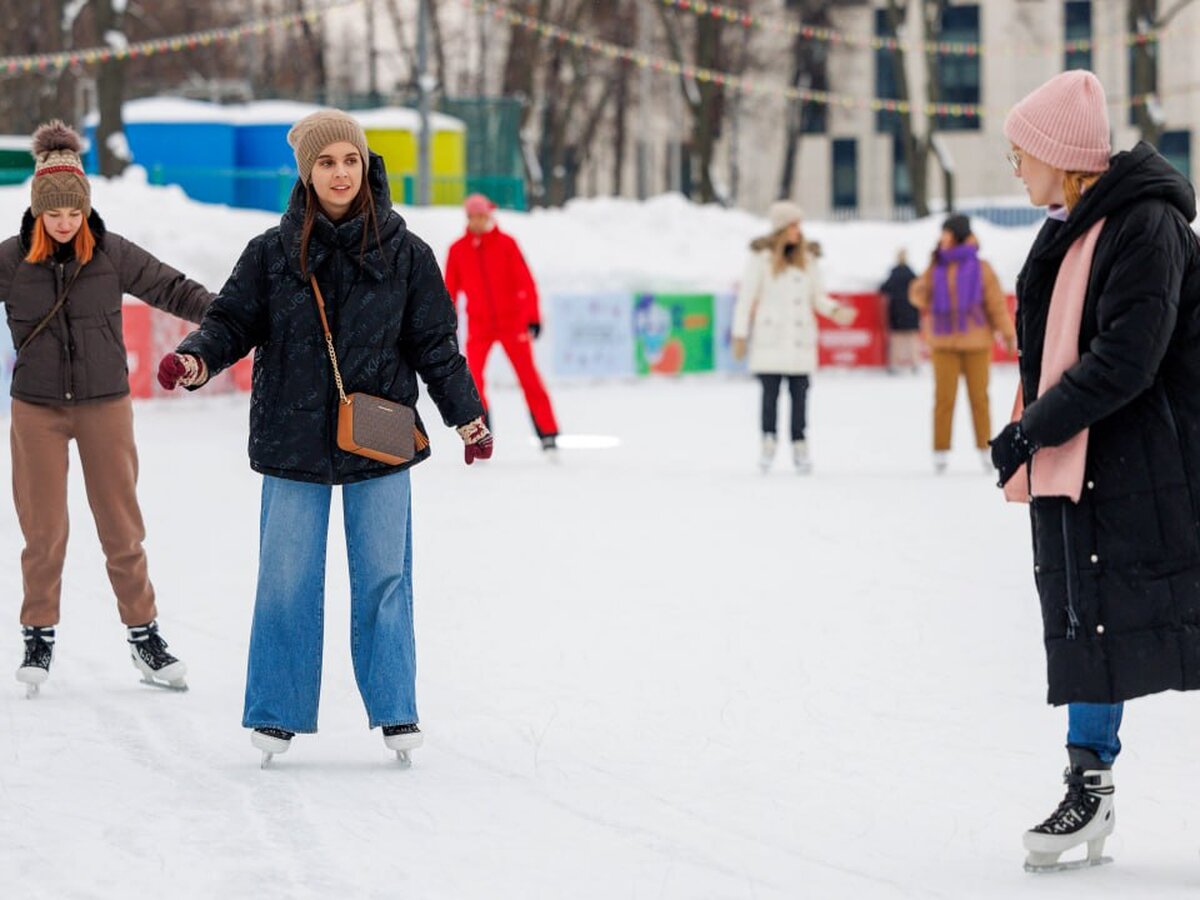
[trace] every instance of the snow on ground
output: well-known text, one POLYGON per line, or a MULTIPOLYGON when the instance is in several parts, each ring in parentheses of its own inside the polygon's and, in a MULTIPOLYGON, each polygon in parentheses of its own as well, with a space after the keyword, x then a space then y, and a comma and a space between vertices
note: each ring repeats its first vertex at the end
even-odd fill
MULTIPOLYGON (((1193 896, 1200 885, 1200 825, 1189 788, 1200 728, 1178 695, 1140 700, 1127 711, 1111 868, 1038 878, 1022 873, 1020 834, 1060 799, 1064 713, 1044 706, 1044 667, 1024 510, 1003 506, 972 449, 961 408, 951 475, 936 479, 929 470, 930 376, 890 379, 878 373, 820 372, 811 400, 814 476, 755 473, 757 389, 750 380, 723 377, 552 386, 568 432, 620 437, 617 450, 567 452, 557 468, 538 458, 519 394, 502 386, 492 389, 499 457, 467 470, 453 432, 435 432, 435 457, 414 472, 420 709, 428 738, 411 771, 399 771, 365 721, 350 672, 345 554, 336 512, 331 533, 322 729, 263 772, 239 722, 254 583, 259 480, 245 464, 246 397, 192 397, 137 406, 147 544, 166 636, 191 668, 187 695, 140 686, 127 654, 76 465, 72 467, 71 537, 54 676, 37 702, 0 683, 0 897, 111 898, 154 889, 169 897, 572 898, 949 898, 1193 896)), ((727 288, 739 275, 746 242, 765 228, 762 219, 662 198, 643 205, 603 199, 501 220, 523 242, 545 292, 727 288)), ((189 202, 176 188, 150 188, 136 169, 119 181, 95 184, 95 205, 114 228, 216 289, 246 242, 278 217, 189 202)), ((937 232, 937 220, 903 225, 812 223, 833 289, 871 289, 902 244, 919 264, 937 232)), ((0 503, 0 587, 16 620, 21 540, 11 505, 0 503)), ((1009 286, 1033 231, 980 228, 985 250, 1009 286)), ((462 227, 457 210, 403 210, 441 258, 462 227)), ((0 189, 0 220, 16 226, 29 189, 0 189)), ((1013 396, 1014 372, 997 369, 992 394, 996 421, 1013 396)), ((0 656, 15 666, 21 645, 16 627, 0 635, 0 656)))
MULTIPOLYGON (((1200 886, 1200 825, 1191 788, 1200 724, 1177 694, 1138 701, 1127 713, 1112 867, 1047 877, 1023 874, 1020 834, 1060 799, 1064 713, 1044 706, 1044 669, 1024 510, 1003 505, 970 446, 967 411, 960 406, 950 475, 934 477, 929 467, 930 378, 827 372, 816 379, 811 408, 814 475, 756 474, 755 384, 721 377, 562 387, 555 394, 569 432, 619 436, 619 449, 567 452, 558 467, 539 459, 519 394, 502 388, 493 398, 499 454, 490 464, 465 467, 453 432, 436 429, 434 458, 414 471, 419 700, 428 739, 410 771, 399 770, 367 723, 354 687, 348 651, 346 559, 337 516, 331 528, 324 691, 320 727, 264 772, 239 722, 255 573, 258 480, 245 465, 246 398, 223 396, 139 404, 136 415, 149 554, 165 634, 190 667, 191 692, 179 695, 141 686, 129 661, 77 472, 71 484, 72 531, 54 676, 35 702, 0 680, 0 896, 117 897, 149 889, 168 897, 591 898, 831 898, 1192 897, 1200 886)), ((16 615, 21 541, 11 506, 0 503, 1 587, 16 615)), ((995 372, 993 407, 1004 408, 1016 382, 1011 370, 995 372)), ((19 659, 16 628, 0 640, 0 658, 19 659)))

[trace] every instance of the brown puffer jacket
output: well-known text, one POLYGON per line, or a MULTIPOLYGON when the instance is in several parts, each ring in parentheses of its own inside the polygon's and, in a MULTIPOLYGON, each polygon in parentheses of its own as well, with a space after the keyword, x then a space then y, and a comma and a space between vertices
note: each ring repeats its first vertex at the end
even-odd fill
POLYGON ((4 303, 14 346, 18 349, 55 305, 61 285, 70 284, 66 302, 48 326, 19 353, 13 375, 11 396, 27 402, 46 405, 68 405, 120 398, 130 392, 122 323, 122 297, 126 293, 180 318, 199 324, 213 296, 207 289, 164 264, 142 248, 114 233, 107 233, 102 220, 93 209, 87 221, 97 241, 94 257, 81 268, 74 259, 51 259, 37 264, 25 262, 35 220, 27 210, 20 234, 0 243, 0 302, 4 303))

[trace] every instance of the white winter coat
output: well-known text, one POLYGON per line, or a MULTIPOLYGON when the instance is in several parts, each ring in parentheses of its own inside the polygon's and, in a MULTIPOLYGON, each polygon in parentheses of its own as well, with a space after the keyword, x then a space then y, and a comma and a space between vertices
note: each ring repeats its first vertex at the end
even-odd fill
POLYGON ((818 366, 818 328, 815 312, 832 316, 841 306, 827 296, 816 259, 810 259, 806 269, 788 265, 779 275, 772 274, 770 250, 752 251, 745 268, 735 308, 732 337, 749 340, 749 369, 755 373, 778 374, 811 374, 818 366))

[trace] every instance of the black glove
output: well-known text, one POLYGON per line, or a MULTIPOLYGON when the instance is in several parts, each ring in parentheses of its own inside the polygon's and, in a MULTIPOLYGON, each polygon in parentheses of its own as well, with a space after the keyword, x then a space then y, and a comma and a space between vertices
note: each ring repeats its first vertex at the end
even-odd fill
POLYGON ((540 322, 531 322, 528 326, 529 333, 532 340, 537 340, 540 336, 542 330, 542 326, 540 322))
POLYGON ((1008 424, 990 443, 992 464, 997 469, 999 476, 997 487, 1002 487, 1009 481, 1022 465, 1028 462, 1039 448, 1026 437, 1019 421, 1008 424))

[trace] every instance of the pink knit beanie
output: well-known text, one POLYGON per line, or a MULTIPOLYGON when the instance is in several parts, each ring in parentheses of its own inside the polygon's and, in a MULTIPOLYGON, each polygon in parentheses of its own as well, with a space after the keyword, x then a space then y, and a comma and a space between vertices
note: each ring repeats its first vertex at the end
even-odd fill
POLYGON ((484 215, 490 215, 496 207, 495 205, 489 198, 482 194, 475 193, 468 196, 464 202, 464 209, 467 216, 484 215))
POLYGON ((1010 142, 1033 157, 1057 169, 1078 172, 1101 172, 1108 167, 1111 154, 1110 129, 1104 88, 1093 73, 1083 70, 1073 70, 1059 74, 1029 94, 1012 109, 1004 122, 1003 131, 1010 142))

